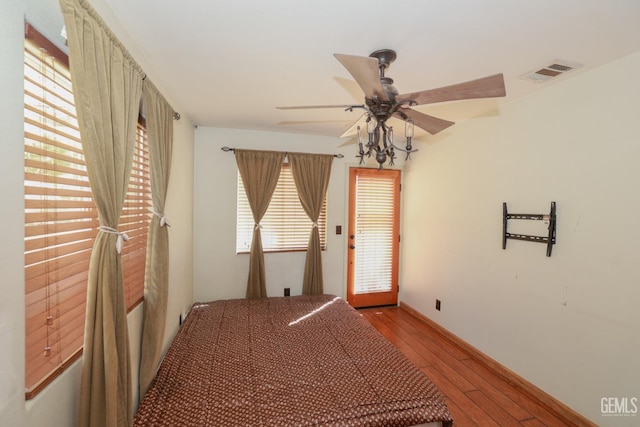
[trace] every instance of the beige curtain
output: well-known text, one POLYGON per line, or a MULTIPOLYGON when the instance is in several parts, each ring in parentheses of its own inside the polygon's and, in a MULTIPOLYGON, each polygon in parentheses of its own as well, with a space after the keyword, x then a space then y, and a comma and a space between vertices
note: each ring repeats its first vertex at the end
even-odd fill
POLYGON ((285 156, 285 152, 259 151, 235 149, 236 162, 242 179, 255 224, 250 252, 250 263, 246 294, 246 298, 262 298, 267 296, 264 261, 260 228, 259 224, 268 207, 277 183, 285 156))
POLYGON ((139 381, 140 400, 144 396, 155 374, 161 358, 166 319, 166 312, 168 295, 169 251, 168 223, 164 215, 165 204, 170 172, 173 141, 173 109, 148 79, 144 81, 143 93, 146 112, 146 125, 149 144, 149 158, 154 215, 151 222, 148 234, 143 313, 143 326, 139 381))
POLYGON ((320 237, 317 224, 330 179, 331 168, 334 156, 330 155, 294 153, 288 153, 288 157, 299 198, 305 211, 313 223, 308 245, 303 281, 303 295, 323 294, 323 281, 320 237))
POLYGON ((85 0, 60 0, 68 38, 70 68, 80 130, 92 194, 99 213, 100 230, 93 246, 87 288, 87 304, 80 399, 80 427, 127 426, 132 423, 131 373, 126 312, 120 249, 126 237, 117 230, 120 215, 128 186, 141 96, 143 73, 85 0))

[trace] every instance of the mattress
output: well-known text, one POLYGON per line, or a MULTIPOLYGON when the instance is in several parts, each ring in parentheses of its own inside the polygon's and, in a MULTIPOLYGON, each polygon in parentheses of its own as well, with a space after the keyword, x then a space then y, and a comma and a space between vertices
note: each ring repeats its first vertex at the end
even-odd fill
POLYGON ((443 397, 433 383, 411 362, 360 315, 343 300, 330 295, 226 300, 194 304, 178 332, 137 412, 134 426, 411 426, 438 421, 450 422, 452 419, 443 397))

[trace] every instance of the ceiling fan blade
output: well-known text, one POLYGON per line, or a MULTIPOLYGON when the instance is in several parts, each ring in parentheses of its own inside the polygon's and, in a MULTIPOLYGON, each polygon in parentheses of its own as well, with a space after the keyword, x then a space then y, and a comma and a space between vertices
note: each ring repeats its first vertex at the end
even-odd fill
POLYGON ((381 84, 379 70, 379 61, 375 58, 369 57, 365 57, 335 53, 334 55, 350 73, 362 89, 366 97, 371 99, 377 96, 379 100, 387 101, 389 100, 381 84))
POLYGON ((447 128, 453 125, 455 123, 449 121, 437 118, 417 111, 410 108, 403 108, 394 113, 395 116, 404 120, 411 119, 415 125, 434 135, 447 128))
POLYGON ((396 101, 400 102, 412 100, 418 105, 457 100, 461 100, 478 98, 501 97, 506 95, 503 76, 502 73, 470 81, 439 88, 404 94, 396 96, 396 101))
POLYGON ((339 137, 340 138, 351 137, 349 136, 357 135, 357 127, 362 123, 362 127, 366 127, 364 118, 367 116, 367 113, 363 113, 355 122, 350 125, 350 127, 345 130, 339 137))
POLYGON ((274 107, 277 109, 284 110, 307 109, 312 109, 333 108, 343 108, 348 110, 355 108, 364 108, 364 105, 310 105, 308 106, 290 106, 274 107))

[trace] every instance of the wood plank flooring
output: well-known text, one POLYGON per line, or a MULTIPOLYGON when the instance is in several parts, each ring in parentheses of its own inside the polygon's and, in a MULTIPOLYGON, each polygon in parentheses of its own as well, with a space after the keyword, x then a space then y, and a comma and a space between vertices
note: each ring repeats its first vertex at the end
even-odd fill
POLYGON ((508 383, 474 359, 471 355, 450 341, 424 322, 405 310, 398 307, 385 307, 358 310, 364 317, 423 371, 436 385, 444 396, 454 419, 454 427, 471 426, 525 426, 529 427, 542 426, 566 426, 567 422, 560 418, 526 393, 508 383))

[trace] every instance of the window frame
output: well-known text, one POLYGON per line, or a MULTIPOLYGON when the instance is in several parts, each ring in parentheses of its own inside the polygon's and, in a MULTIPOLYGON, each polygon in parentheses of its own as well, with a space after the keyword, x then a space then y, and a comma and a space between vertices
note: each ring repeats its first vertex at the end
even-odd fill
MULTIPOLYGON (((81 146, 70 79, 68 56, 29 24, 25 23, 24 57, 25 105, 24 144, 25 154, 25 399, 30 400, 82 356, 86 303, 86 287, 90 256, 98 227, 98 217, 89 186, 81 146), (68 263, 59 252, 71 253, 75 239, 82 235, 82 257, 73 252, 67 259, 73 258, 74 264, 61 268, 61 264, 68 263), (56 94, 62 87, 66 93, 65 112, 60 111, 62 105, 56 94), (77 209, 79 197, 86 208, 77 209), (72 149, 73 155, 67 155, 66 149, 72 149), (41 272, 29 275, 29 269, 41 272), (70 249, 59 249, 68 244, 70 249)), ((143 301, 147 235, 152 216, 147 134, 143 118, 138 123, 135 152, 142 165, 135 158, 126 199, 119 226, 131 238, 123 247, 122 259, 125 287, 125 299, 128 313, 143 301)))
MULTIPOLYGON (((261 222, 261 229, 263 249, 263 253, 304 252, 308 250, 308 244, 312 223, 301 204, 296 189, 290 166, 286 160, 282 165, 277 185, 268 208, 261 222), (274 239, 286 240, 287 234, 284 230, 292 230, 290 221, 292 217, 296 219, 298 228, 294 232, 296 241, 288 244, 270 245, 268 233, 273 230, 274 239)), ((255 224, 246 196, 241 176, 238 170, 237 175, 236 206, 236 254, 250 254, 251 241, 255 224), (241 245, 241 240, 245 241, 245 245, 241 245)), ((324 199, 318 222, 322 252, 327 249, 326 231, 327 227, 327 192, 324 199)))

